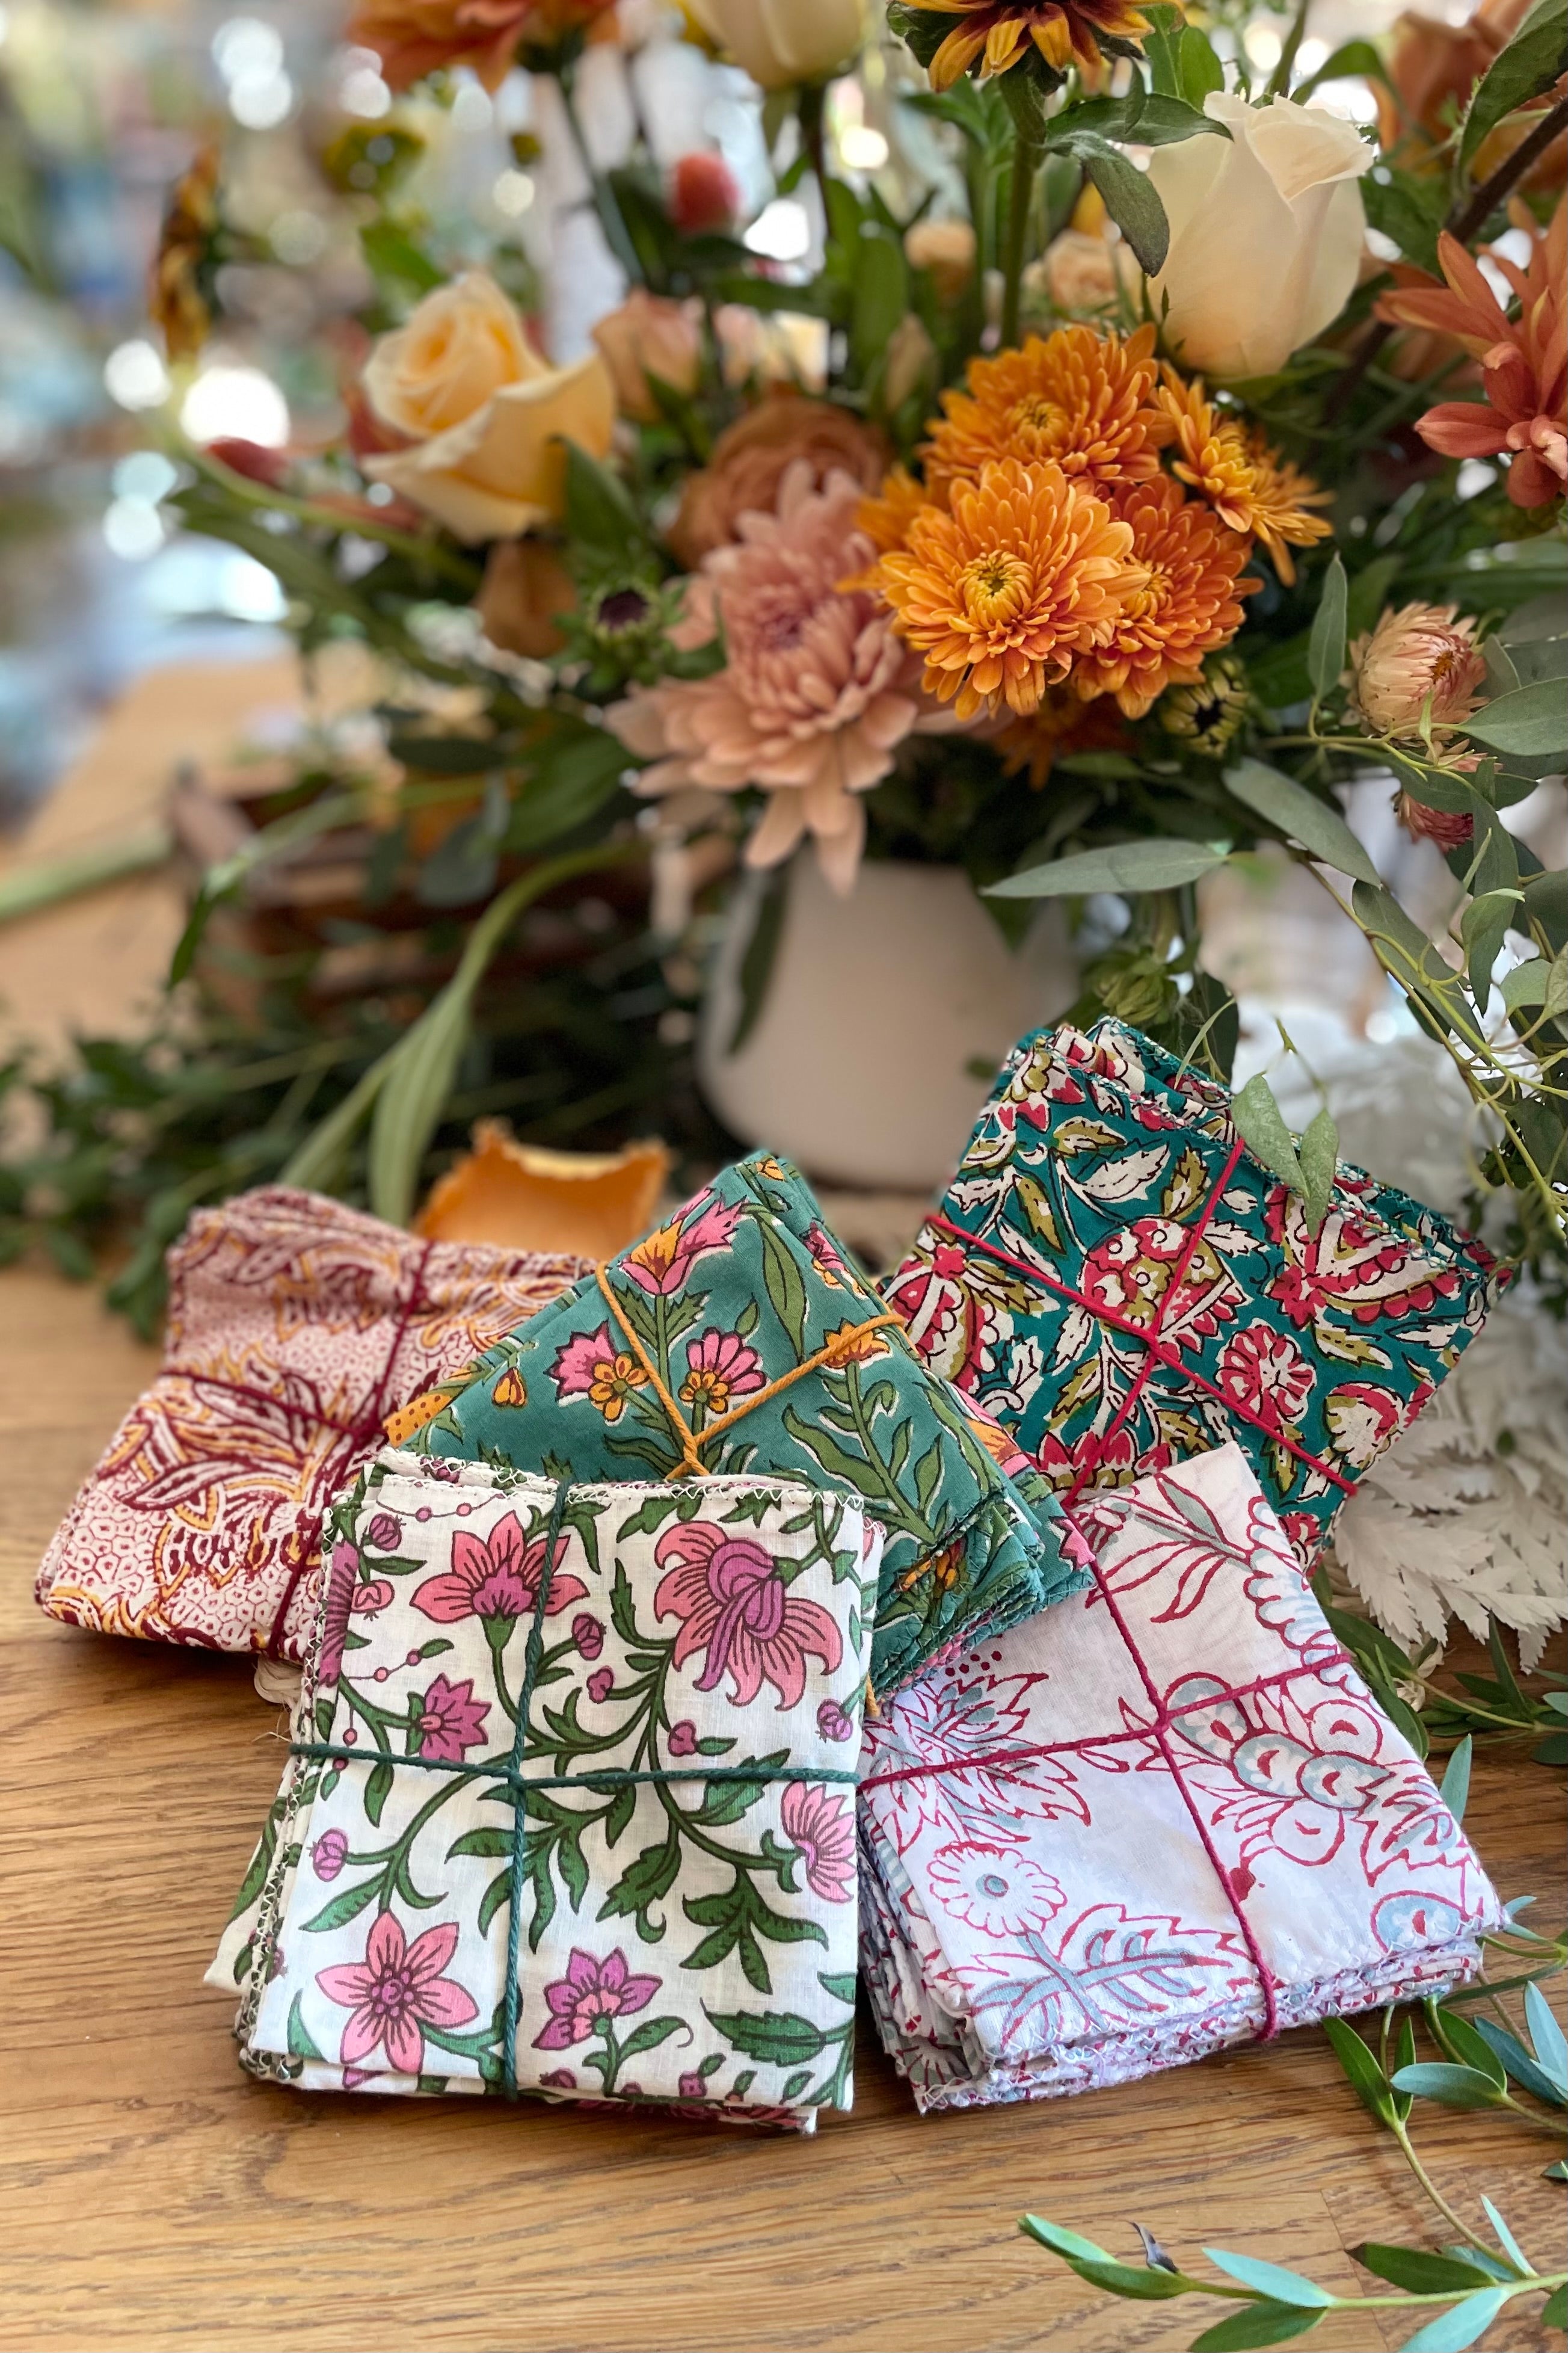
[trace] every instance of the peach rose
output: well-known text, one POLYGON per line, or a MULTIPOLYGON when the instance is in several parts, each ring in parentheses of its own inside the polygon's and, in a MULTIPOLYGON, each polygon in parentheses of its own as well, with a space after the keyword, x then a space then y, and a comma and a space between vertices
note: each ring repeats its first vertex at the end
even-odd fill
POLYGON ((958 301, 974 273, 976 249, 975 231, 967 221, 953 219, 924 219, 913 224, 904 236, 904 250, 910 266, 930 273, 940 301, 948 306, 958 301))
POLYGON ((373 49, 380 58, 384 76, 392 88, 400 91, 437 69, 467 64, 489 91, 497 90, 514 62, 519 44, 525 39, 546 47, 587 30, 591 37, 615 6, 615 0, 360 0, 345 30, 347 41, 373 49))
POLYGON ((699 383, 701 366, 701 304, 695 297, 681 302, 638 288, 593 328, 593 339, 609 369, 621 413, 643 422, 654 421, 661 413, 647 379, 653 375, 680 394, 692 394, 699 383))
POLYGON ((521 316, 499 286, 483 272, 471 272, 424 297, 404 326, 378 340, 363 370, 363 388, 374 416, 406 438, 408 447, 363 459, 365 471, 437 518, 466 543, 513 537, 561 515, 567 439, 600 459, 609 454, 616 408, 610 370, 597 350, 565 368, 552 367, 532 347, 521 316))
POLYGON ((834 471, 847 471, 868 491, 879 485, 887 457, 881 439, 847 410, 783 388, 773 392, 730 426, 716 438, 708 467, 688 477, 677 518, 668 535, 670 546, 684 567, 694 571, 707 554, 737 539, 739 518, 746 512, 773 512, 782 480, 795 460, 807 460, 814 485, 820 488, 834 471))

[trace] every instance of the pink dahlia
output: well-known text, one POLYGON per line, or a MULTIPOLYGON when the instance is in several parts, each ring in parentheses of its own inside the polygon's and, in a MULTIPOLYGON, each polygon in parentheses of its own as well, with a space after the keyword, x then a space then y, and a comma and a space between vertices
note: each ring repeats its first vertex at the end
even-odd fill
POLYGON ((852 888, 865 838, 864 793, 891 771, 897 746, 915 728, 952 723, 919 689, 920 663, 895 636, 890 615, 872 590, 840 586, 874 562, 876 549, 855 522, 864 489, 847 473, 834 472, 818 491, 809 464, 796 460, 784 474, 774 513, 749 512, 738 520, 739 540, 705 556, 694 610, 711 598, 727 655, 725 668, 707 678, 637 690, 607 713, 608 723, 630 750, 654 762, 637 780, 637 790, 652 797, 692 785, 727 793, 755 786, 770 795, 767 810, 747 846, 748 863, 768 868, 788 858, 807 831, 815 837, 825 875, 841 894, 852 888))

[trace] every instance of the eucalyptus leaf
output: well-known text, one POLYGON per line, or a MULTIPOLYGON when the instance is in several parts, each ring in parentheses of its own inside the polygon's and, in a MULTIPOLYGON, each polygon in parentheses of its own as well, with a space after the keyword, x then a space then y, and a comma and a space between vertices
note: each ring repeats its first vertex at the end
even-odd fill
POLYGON ((1488 703, 1473 717, 1461 723, 1463 732, 1475 741, 1508 754, 1528 757, 1568 757, 1568 691, 1558 680, 1541 680, 1488 703))
POLYGON ((1303 2275, 1268 2262, 1206 2246, 1203 2252, 1215 2266, 1247 2287, 1276 2302, 1307 2307, 1328 2308, 1334 2300, 1330 2294, 1303 2275))
POLYGON ((1345 665, 1347 622, 1348 584, 1343 564, 1337 552, 1332 557, 1325 574, 1322 591, 1310 632, 1309 647, 1309 669, 1316 700, 1321 701, 1338 685, 1345 665))
POLYGON ((1543 2072, 1568 2094, 1568 2041, 1540 1987, 1532 1982, 1525 1987, 1524 2000, 1526 2021, 1534 2054, 1543 2072))
POLYGON ((1447 2063, 1422 2063, 1398 2069, 1391 2080, 1394 2087, 1446 2105, 1465 2109, 1476 2109, 1498 2105, 1500 2097, 1490 2077, 1475 2069, 1447 2063))
POLYGON ((1482 2335, 1509 2299, 1508 2289, 1497 2287, 1468 2295, 1405 2340, 1401 2353, 1461 2353, 1482 2335))
POLYGON ((1336 1124, 1325 1105, 1314 1116, 1301 1137, 1299 1156, 1304 1182, 1304 1210, 1309 1229, 1315 1237, 1321 1228, 1330 1205, 1338 1162, 1339 1137, 1336 1124))
POLYGON ((1145 839, 1076 854, 1019 873, 987 887, 983 896, 1010 898, 1037 898, 1111 892, 1135 893, 1177 887, 1195 881, 1222 863, 1229 854, 1228 843, 1205 843, 1172 839, 1145 839))
POLYGON ((1414 2294, 1472 2293, 1489 2283, 1489 2275, 1466 2258, 1376 2242, 1363 2242, 1348 2250, 1354 2261, 1376 2276, 1414 2294))
POLYGON ((1392 2126, 1396 2119, 1396 2108, 1388 2079, 1366 2042, 1345 2021, 1331 2019, 1324 2021, 1324 2031, 1349 2081, 1364 2105, 1378 2121, 1392 2126))
POLYGON ((1376 886, 1381 879, 1368 852, 1351 829, 1340 811, 1282 772, 1254 759, 1246 759, 1225 770, 1224 781, 1231 795, 1258 815, 1263 817, 1317 860, 1367 884, 1376 886))
POLYGON ((1460 934, 1467 956, 1467 969, 1470 987, 1478 1006, 1484 1006, 1489 992, 1493 966, 1520 907, 1521 895, 1517 890, 1488 891, 1467 905, 1460 919, 1460 934))
POLYGON ((1294 1192, 1306 1196, 1307 1181, 1292 1132, 1289 1128, 1267 1078, 1258 1072, 1233 1097, 1232 1116, 1236 1128, 1255 1156, 1294 1192))
POLYGON ((1273 2302, 1262 2302, 1245 2306, 1207 2328, 1193 2340, 1191 2353, 1245 2353, 1245 2348, 1259 2348, 1284 2342, 1310 2332, 1324 2316, 1322 2308, 1273 2302))
POLYGON ((1447 1764, 1440 1787, 1441 1798, 1456 1822, 1462 1822, 1468 1794, 1473 1745, 1472 1736, 1467 1734, 1456 1746, 1447 1764))

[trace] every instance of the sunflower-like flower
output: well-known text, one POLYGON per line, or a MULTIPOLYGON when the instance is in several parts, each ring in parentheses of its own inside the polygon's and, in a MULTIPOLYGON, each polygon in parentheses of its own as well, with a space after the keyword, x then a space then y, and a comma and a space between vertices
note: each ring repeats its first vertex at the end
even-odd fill
POLYGON ((929 72, 933 89, 943 90, 976 66, 982 79, 1006 71, 1026 58, 1031 44, 1046 65, 1059 75, 1074 64, 1091 72, 1098 69, 1104 45, 1115 44, 1122 50, 1140 42, 1149 29, 1149 20, 1125 0, 919 0, 924 13, 960 18, 931 59, 929 72))
POLYGON ((1109 643, 1080 659, 1073 670, 1073 686, 1087 700, 1111 693, 1127 717, 1141 718, 1169 685, 1191 683, 1202 676, 1203 659, 1231 640, 1244 618, 1240 597, 1262 584, 1238 578, 1249 553, 1248 544, 1202 501, 1186 499, 1178 483, 1163 477, 1114 493, 1113 512, 1131 526, 1133 557, 1147 576, 1118 615, 1109 643))
POLYGON ((1208 401, 1201 377, 1189 382, 1167 364, 1158 399, 1174 430, 1173 472, 1192 486, 1232 531, 1258 539, 1268 549, 1281 580, 1289 586, 1296 577, 1289 548, 1309 546, 1331 535, 1331 524, 1310 510, 1329 502, 1331 493, 1318 489, 1307 475, 1275 452, 1259 427, 1248 427, 1208 401))
POLYGON ((1067 476, 1083 479, 1092 489, 1153 478, 1160 470, 1160 448, 1172 438, 1173 420, 1160 404, 1152 324, 1127 338, 1079 322, 971 364, 966 390, 943 396, 944 417, 923 448, 926 484, 938 495, 957 477, 976 474, 988 460, 1012 459, 1026 464, 1054 462, 1067 476))
POLYGON ((1071 480, 1055 462, 1026 466, 1011 457, 984 466, 977 481, 954 481, 948 510, 928 505, 912 519, 904 544, 884 554, 871 575, 893 612, 898 633, 925 657, 925 689, 953 706, 960 721, 1003 707, 1026 717, 1037 708, 1043 689, 1065 677, 1074 659, 1110 641, 1128 599, 1148 577, 1131 557, 1133 529, 1080 481, 1071 480))

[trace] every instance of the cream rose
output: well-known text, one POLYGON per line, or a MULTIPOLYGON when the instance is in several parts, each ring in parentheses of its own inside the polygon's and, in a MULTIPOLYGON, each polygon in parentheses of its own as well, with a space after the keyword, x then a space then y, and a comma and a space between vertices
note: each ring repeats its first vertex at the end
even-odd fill
POLYGON ((862 45, 865 28, 861 0, 683 0, 683 5, 699 27, 766 90, 827 79, 849 62, 862 45))
POLYGON ((1366 229, 1358 178, 1376 158, 1350 121, 1279 98, 1253 106, 1233 94, 1212 91, 1204 111, 1230 132, 1228 141, 1204 135, 1152 151, 1148 172, 1170 221, 1171 241, 1165 266, 1152 284, 1156 315, 1168 296, 1165 334, 1184 366, 1226 381, 1270 375, 1334 320, 1353 289, 1366 229))
POLYGON ((534 350, 517 310, 495 282, 482 272, 471 272, 425 297, 403 327, 379 339, 363 371, 363 390, 376 417, 407 439, 409 447, 364 459, 364 471, 432 514, 467 543, 513 537, 561 514, 567 439, 601 459, 609 452, 616 411, 609 369, 598 350, 563 369, 552 366, 534 350))

